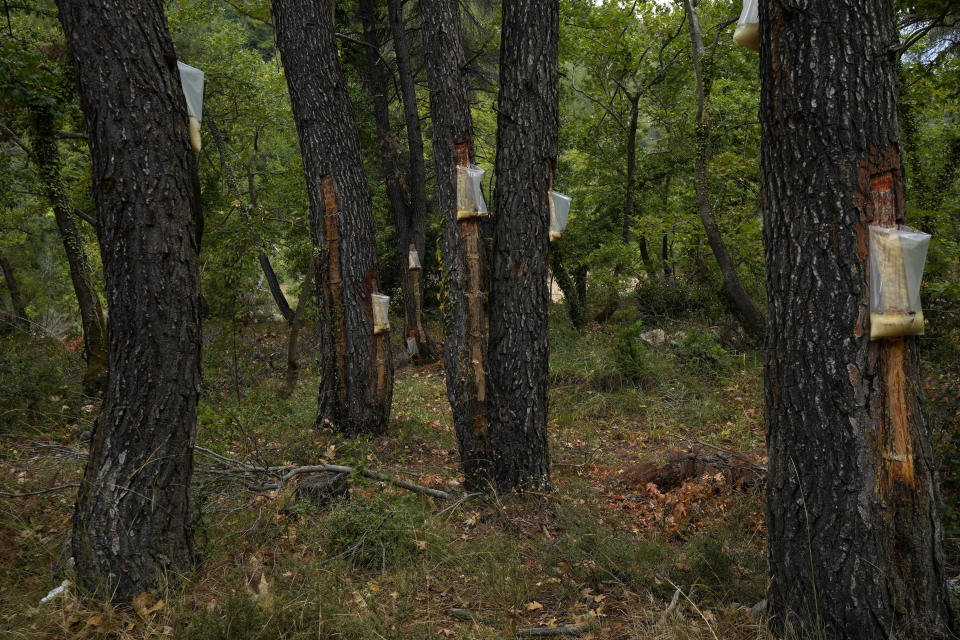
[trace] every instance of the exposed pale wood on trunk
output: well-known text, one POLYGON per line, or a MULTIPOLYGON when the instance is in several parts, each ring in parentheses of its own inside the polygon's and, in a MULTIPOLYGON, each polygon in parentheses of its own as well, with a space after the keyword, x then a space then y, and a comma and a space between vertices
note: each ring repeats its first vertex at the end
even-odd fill
POLYGON ((887 49, 898 40, 893 3, 886 0, 852 0, 843 3, 815 0, 799 11, 784 3, 760 3, 763 210, 769 308, 765 376, 769 460, 766 507, 769 534, 768 559, 770 570, 769 610, 778 629, 790 618, 822 627, 825 638, 895 638, 909 640, 950 637, 951 611, 948 602, 939 488, 921 387, 917 339, 912 337, 882 342, 869 341, 868 225, 902 223, 904 187, 897 108, 897 60, 887 49))
POLYGON ((307 0, 278 0, 273 3, 278 45, 285 71, 303 156, 309 198, 314 249, 320 261, 317 277, 321 324, 321 376, 317 427, 328 425, 347 434, 382 433, 388 424, 393 378, 390 350, 383 347, 388 334, 373 335, 372 293, 380 293, 380 278, 376 255, 370 194, 360 150, 360 144, 346 80, 340 67, 333 25, 332 4, 307 0))

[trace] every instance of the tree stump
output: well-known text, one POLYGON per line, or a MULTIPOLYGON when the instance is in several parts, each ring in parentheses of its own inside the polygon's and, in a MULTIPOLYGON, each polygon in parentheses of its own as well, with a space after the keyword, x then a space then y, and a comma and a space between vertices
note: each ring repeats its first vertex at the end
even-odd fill
POLYGON ((348 474, 341 472, 325 472, 309 476, 301 480, 295 494, 296 499, 300 501, 308 501, 317 507, 324 508, 337 499, 349 499, 349 491, 348 474))

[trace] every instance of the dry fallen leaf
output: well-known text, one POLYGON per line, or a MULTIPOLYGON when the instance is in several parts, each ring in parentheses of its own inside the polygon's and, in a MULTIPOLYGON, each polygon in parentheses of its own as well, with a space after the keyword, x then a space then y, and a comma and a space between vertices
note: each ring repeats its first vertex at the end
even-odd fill
POLYGON ((543 605, 536 601, 531 601, 525 605, 526 609, 530 611, 536 610, 543 609, 543 605))

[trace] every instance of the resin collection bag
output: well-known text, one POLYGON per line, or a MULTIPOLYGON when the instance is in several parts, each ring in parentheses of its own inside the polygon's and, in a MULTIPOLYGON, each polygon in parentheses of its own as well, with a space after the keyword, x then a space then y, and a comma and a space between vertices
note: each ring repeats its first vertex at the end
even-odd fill
POLYGON ((562 237, 566 227, 572 198, 563 194, 554 191, 550 191, 550 223, 549 240, 552 242, 562 237))
POLYGON ((202 117, 202 111, 204 80, 204 74, 201 70, 177 61, 182 88, 186 101, 189 123, 190 140, 193 150, 199 152, 201 148, 200 124, 202 117))
POLYGON ((388 313, 390 297, 385 295, 375 293, 371 295, 373 318, 373 334, 379 334, 390 330, 388 313))
POLYGON ((485 171, 474 165, 468 166, 457 166, 456 171, 457 197, 457 220, 467 219, 488 214, 482 190, 481 181, 485 171))
POLYGON ((733 38, 739 44, 752 51, 759 51, 758 0, 744 0, 742 11, 735 30, 733 38))
POLYGON ((421 269, 422 267, 418 251, 413 243, 411 243, 408 253, 408 270, 412 270, 421 269))
POLYGON ((923 333, 924 322, 919 295, 925 261, 931 235, 910 229, 899 229, 875 226, 870 226, 870 283, 871 339, 889 338, 923 333))

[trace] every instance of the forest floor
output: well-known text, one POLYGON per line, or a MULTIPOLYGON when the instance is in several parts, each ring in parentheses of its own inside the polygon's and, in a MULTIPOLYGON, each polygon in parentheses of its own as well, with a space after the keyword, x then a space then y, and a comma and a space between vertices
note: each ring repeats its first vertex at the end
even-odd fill
MULTIPOLYGON (((70 575, 68 539, 75 488, 23 498, 0 498, 0 636, 14 638, 178 638, 205 639, 342 638, 350 640, 447 638, 488 639, 517 637, 517 631, 567 625, 587 627, 584 638, 767 638, 762 621, 749 613, 766 589, 762 487, 751 467, 763 464, 762 367, 759 352, 721 347, 710 328, 664 323, 665 344, 645 345, 637 336, 648 328, 632 320, 575 333, 557 308, 552 321, 549 425, 554 491, 524 496, 432 498, 353 474, 349 499, 322 509, 297 500, 295 478, 278 492, 258 492, 200 473, 194 490, 196 545, 201 561, 180 590, 139 598, 128 605, 79 598, 71 587, 42 605, 41 598, 70 575)), ((208 324, 205 331, 204 382, 198 422, 198 444, 224 457, 259 466, 334 463, 374 470, 463 496, 455 438, 440 364, 397 368, 390 430, 382 437, 351 440, 313 428, 317 387, 316 368, 307 365, 293 397, 277 397, 284 375, 286 330, 280 323, 208 324)), ((78 355, 49 344, 33 356, 10 360, 30 376, 15 405, 0 411, 0 490, 24 493, 77 482, 82 468, 83 438, 98 405, 64 380, 77 379, 78 355)), ((926 380, 934 415, 942 409, 953 434, 958 432, 960 388, 954 376, 930 374, 926 380)), ((956 538, 948 538, 948 553, 956 566, 956 538)), ((197 458, 198 471, 211 460, 197 458)))

